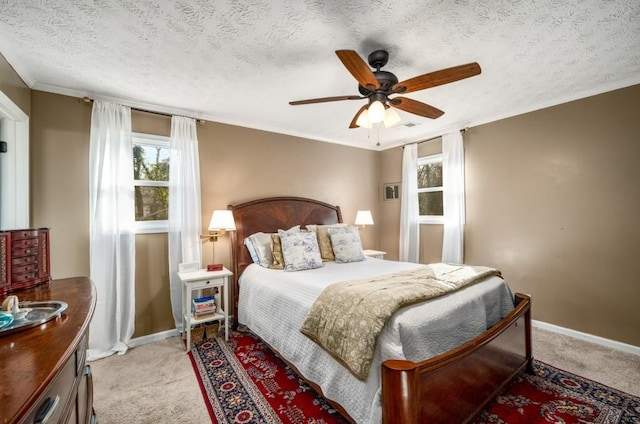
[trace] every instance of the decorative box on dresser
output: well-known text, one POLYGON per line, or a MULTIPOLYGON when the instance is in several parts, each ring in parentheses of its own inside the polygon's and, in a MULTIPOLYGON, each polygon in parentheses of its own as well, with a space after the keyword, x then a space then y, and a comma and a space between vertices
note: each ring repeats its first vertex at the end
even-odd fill
POLYGON ((49 228, 44 228, 31 229, 7 230, 0 231, 0 296, 14 291, 32 287, 50 281, 50 257, 49 228))
POLYGON ((66 423, 75 424, 96 422, 93 406, 93 386, 90 366, 86 364, 86 355, 89 325, 96 305, 96 295, 93 283, 87 277, 77 277, 50 281, 51 283, 15 292, 20 301, 64 301, 69 307, 58 317, 38 326, 6 335, 0 335, 0 423, 66 423))

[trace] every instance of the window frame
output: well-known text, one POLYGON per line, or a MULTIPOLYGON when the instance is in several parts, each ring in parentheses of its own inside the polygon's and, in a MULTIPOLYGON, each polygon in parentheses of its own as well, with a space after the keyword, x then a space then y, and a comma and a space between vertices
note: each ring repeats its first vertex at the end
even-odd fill
MULTIPOLYGON (((441 162, 442 163, 443 171, 444 173, 444 169, 443 154, 441 153, 425 156, 418 158, 417 163, 417 167, 420 167, 422 165, 426 165, 441 162)), ((444 215, 423 215, 419 215, 418 219, 420 224, 444 224, 444 215)), ((428 192, 437 192, 439 191, 443 193, 443 198, 445 193, 444 180, 443 182, 443 186, 436 187, 420 188, 416 189, 419 197, 419 193, 428 192)), ((417 179, 417 172, 416 177, 417 179)))
MULTIPOLYGON (((132 132, 132 150, 134 145, 141 145, 171 149, 170 137, 151 134, 132 132)), ((168 233, 169 229, 169 220, 161 220, 139 221, 134 221, 134 230, 135 234, 164 233, 168 233)), ((133 185, 134 191, 136 186, 155 187, 165 187, 169 188, 169 181, 134 180, 133 185)), ((133 167, 133 161, 131 165, 133 167)))

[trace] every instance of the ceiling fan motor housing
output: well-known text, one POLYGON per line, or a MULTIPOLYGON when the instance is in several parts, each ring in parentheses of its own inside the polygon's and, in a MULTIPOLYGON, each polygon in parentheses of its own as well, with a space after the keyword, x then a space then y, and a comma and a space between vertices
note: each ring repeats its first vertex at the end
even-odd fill
POLYGON ((362 85, 358 85, 358 89, 360 93, 364 96, 368 96, 376 92, 382 92, 388 95, 393 86, 398 83, 398 79, 392 72, 382 71, 378 70, 373 72, 373 73, 381 87, 377 90, 370 90, 362 85))
POLYGON ((390 94, 390 91, 393 86, 398 83, 398 79, 393 73, 379 70, 388 63, 389 55, 387 51, 383 50, 376 50, 369 54, 368 59, 368 64, 376 70, 373 73, 380 86, 377 90, 371 90, 368 88, 358 84, 358 89, 361 94, 368 97, 375 93, 380 93, 386 96, 390 94))

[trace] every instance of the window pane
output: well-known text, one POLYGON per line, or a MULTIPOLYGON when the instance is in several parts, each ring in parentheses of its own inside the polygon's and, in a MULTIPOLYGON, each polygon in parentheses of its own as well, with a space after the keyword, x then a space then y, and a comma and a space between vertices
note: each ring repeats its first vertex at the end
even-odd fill
POLYGON ((169 163, 170 149, 165 147, 139 144, 133 144, 134 180, 169 181, 169 163))
POLYGON ((433 192, 428 192, 418 193, 419 209, 419 213, 422 217, 424 215, 433 216, 443 216, 443 191, 435 191, 433 192))
POLYGON ((155 187, 135 186, 135 217, 136 221, 163 220, 168 220, 168 197, 169 191, 168 187, 155 187))
POLYGON ((434 163, 419 165, 417 168, 418 188, 442 187, 442 162, 436 162, 434 163))

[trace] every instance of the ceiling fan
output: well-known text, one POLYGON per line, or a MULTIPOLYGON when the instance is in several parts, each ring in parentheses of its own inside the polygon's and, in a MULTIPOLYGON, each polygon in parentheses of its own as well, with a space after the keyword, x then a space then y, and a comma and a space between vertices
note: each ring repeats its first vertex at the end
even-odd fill
POLYGON ((403 94, 417 91, 446 84, 477 75, 481 73, 481 67, 475 62, 444 69, 418 76, 399 82, 397 77, 391 72, 380 70, 388 63, 389 53, 384 50, 377 50, 369 54, 368 63, 375 71, 371 70, 360 56, 354 50, 337 50, 336 54, 347 69, 359 83, 358 90, 361 95, 336 96, 295 101, 291 101, 289 105, 298 105, 336 101, 368 99, 368 103, 360 108, 350 123, 349 128, 365 127, 370 129, 372 124, 383 122, 387 128, 400 121, 400 117, 391 107, 397 108, 410 113, 433 119, 440 117, 444 112, 432 106, 409 98, 397 96, 391 98, 392 95, 403 94))

